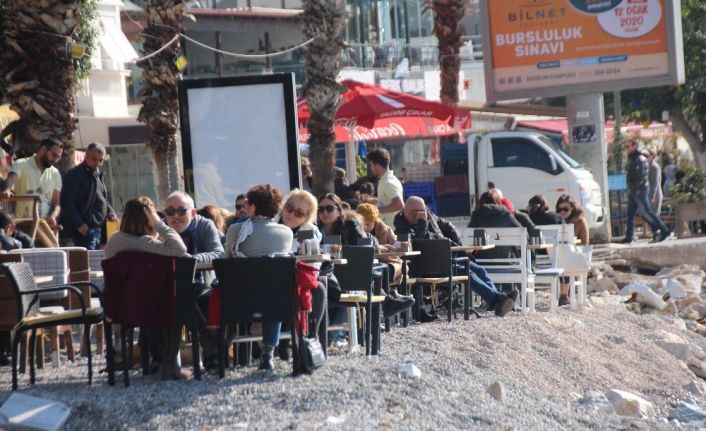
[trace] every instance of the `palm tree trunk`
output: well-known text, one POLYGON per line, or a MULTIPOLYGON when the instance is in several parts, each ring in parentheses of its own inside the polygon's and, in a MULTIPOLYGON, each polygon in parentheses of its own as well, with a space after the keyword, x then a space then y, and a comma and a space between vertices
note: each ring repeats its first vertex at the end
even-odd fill
MULTIPOLYGON (((703 170, 706 170, 706 134, 699 134, 699 130, 697 130, 692 126, 680 107, 670 110, 670 115, 674 131, 681 133, 684 138, 688 143, 694 155, 697 166, 703 170)), ((701 131, 704 130, 702 125, 701 131)))
MULTIPOLYGON (((179 142, 179 107, 177 91, 177 82, 179 75, 174 62, 181 45, 179 39, 159 54, 140 63, 143 70, 142 76, 144 84, 140 94, 142 106, 137 119, 147 125, 147 145, 153 155, 157 185, 157 199, 162 204, 170 192, 183 188, 178 154, 179 142)), ((168 43, 176 35, 181 32, 181 24, 185 8, 183 0, 146 0, 144 6, 149 19, 143 46, 144 54, 153 53, 168 43)))
POLYGON ((12 110, 20 116, 22 128, 16 132, 14 151, 18 157, 28 156, 35 152, 43 139, 52 139, 64 146, 65 167, 73 162, 73 134, 76 128, 75 105, 73 86, 73 64, 67 53, 67 44, 79 22, 78 17, 81 5, 79 1, 69 2, 58 0, 29 1, 25 0, 4 0, 4 22, 5 50, 0 57, 0 87, 12 110))
POLYGON ((309 133, 309 155, 313 176, 312 190, 316 196, 328 192, 333 192, 333 188, 335 156, 335 147, 334 118, 341 101, 341 94, 344 88, 336 80, 341 69, 340 54, 345 45, 340 36, 347 22, 347 14, 343 0, 303 0, 303 8, 304 34, 307 39, 317 37, 308 47, 304 55, 306 80, 302 91, 308 103, 311 115, 307 126, 309 133))
POLYGON ((456 105, 459 100, 458 88, 460 65, 460 48, 463 43, 463 34, 461 23, 468 0, 432 0, 431 5, 434 12, 434 25, 433 32, 438 38, 438 52, 440 68, 440 98, 442 103, 449 105, 456 105))

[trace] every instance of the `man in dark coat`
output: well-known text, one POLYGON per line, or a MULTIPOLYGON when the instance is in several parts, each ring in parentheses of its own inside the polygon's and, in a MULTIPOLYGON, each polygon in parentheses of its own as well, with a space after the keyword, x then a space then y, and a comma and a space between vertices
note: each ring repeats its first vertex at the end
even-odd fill
POLYGON ((69 171, 64 176, 60 199, 61 207, 61 222, 63 226, 62 239, 71 240, 75 246, 84 247, 89 250, 98 249, 104 222, 115 218, 115 214, 107 198, 107 189, 104 182, 102 168, 106 152, 105 148, 101 143, 90 143, 87 148, 84 161, 69 171))
POLYGON ((634 139, 627 140, 626 148, 628 153, 627 179, 628 199, 628 208, 626 234, 623 243, 630 243, 634 241, 635 216, 639 212, 642 217, 650 226, 653 232, 660 232, 659 242, 671 237, 671 233, 668 228, 652 210, 649 203, 649 166, 647 158, 642 152, 641 146, 640 142, 634 139))

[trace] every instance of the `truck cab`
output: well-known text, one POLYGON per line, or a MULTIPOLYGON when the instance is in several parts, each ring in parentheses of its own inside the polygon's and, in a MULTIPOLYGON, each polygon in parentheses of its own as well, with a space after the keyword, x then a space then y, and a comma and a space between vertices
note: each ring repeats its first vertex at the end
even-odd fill
POLYGON ((589 227, 597 227, 603 222, 606 210, 603 204, 600 187, 593 177, 592 173, 554 145, 545 135, 532 132, 509 131, 507 132, 493 132, 481 135, 474 133, 467 136, 468 152, 469 188, 472 203, 486 190, 489 182, 494 183, 515 205, 518 209, 526 207, 530 197, 536 194, 543 194, 553 206, 561 194, 568 193, 575 197, 583 207, 589 227))

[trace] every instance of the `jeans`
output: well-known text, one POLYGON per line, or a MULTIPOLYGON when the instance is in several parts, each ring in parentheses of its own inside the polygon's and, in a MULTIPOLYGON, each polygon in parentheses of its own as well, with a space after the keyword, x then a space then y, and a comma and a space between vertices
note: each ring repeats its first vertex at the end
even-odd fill
POLYGON ((95 228, 90 228, 86 236, 77 231, 71 236, 75 247, 84 247, 88 250, 97 250, 99 247, 101 235, 101 227, 95 228))
POLYGON ((498 298, 499 293, 489 276, 487 270, 474 262, 469 261, 469 274, 471 289, 481 297, 486 303, 492 306, 498 298))
POLYGON ((653 232, 660 230, 662 237, 666 236, 669 232, 668 228, 650 208, 648 197, 648 191, 647 186, 636 190, 630 191, 628 195, 629 199, 628 206, 627 223, 625 239, 630 240, 634 239, 635 217, 638 212, 650 226, 653 232))
POLYGON ((277 321, 278 322, 268 321, 262 321, 262 332, 263 344, 269 346, 276 347, 279 343, 279 339, 281 326, 281 322, 277 321))

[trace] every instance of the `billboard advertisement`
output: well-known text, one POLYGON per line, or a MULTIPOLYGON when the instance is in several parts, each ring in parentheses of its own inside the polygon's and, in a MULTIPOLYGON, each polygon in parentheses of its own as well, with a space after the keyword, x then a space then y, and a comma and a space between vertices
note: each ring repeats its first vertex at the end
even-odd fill
POLYGON ((684 81, 680 8, 680 0, 505 0, 499 1, 483 0, 482 5, 484 32, 484 49, 487 95, 489 100, 602 92, 631 88, 676 84, 684 81))

